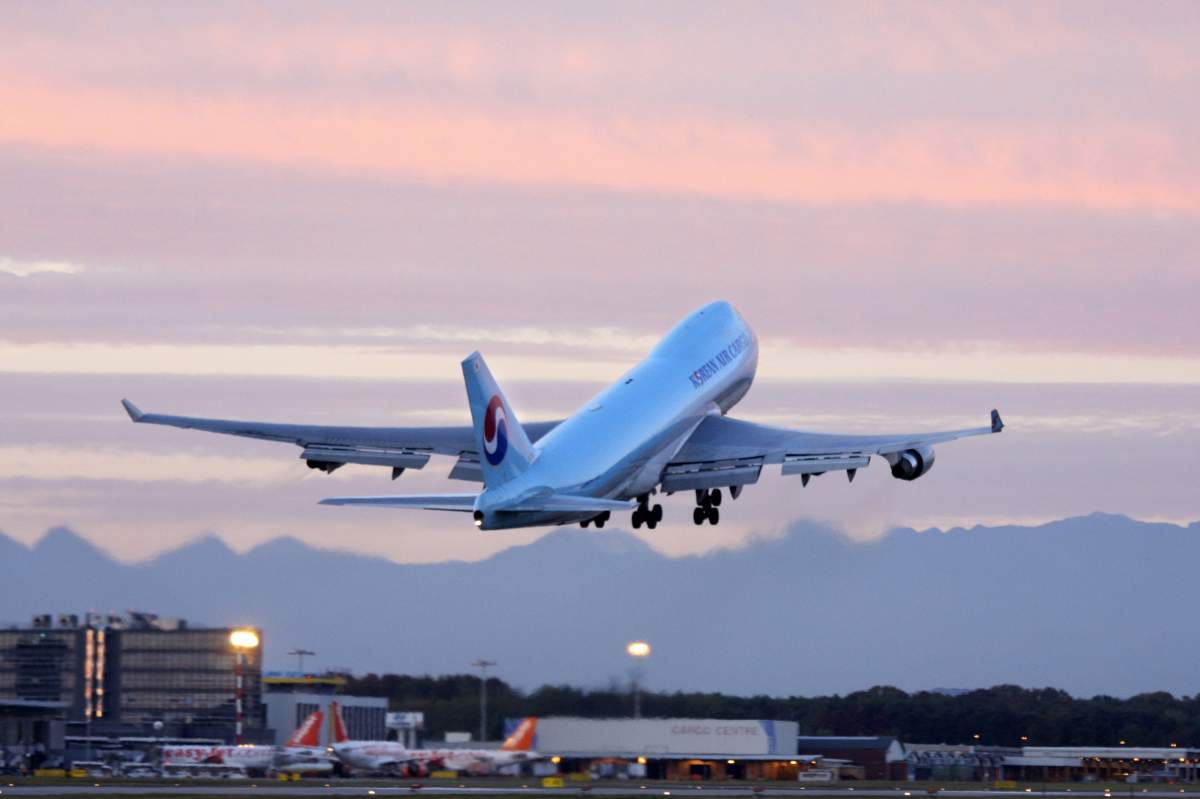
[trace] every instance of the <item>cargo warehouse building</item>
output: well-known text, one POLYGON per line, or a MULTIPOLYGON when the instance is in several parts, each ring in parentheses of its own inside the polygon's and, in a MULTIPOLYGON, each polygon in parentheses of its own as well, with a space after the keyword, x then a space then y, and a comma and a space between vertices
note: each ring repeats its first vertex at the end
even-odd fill
MULTIPOLYGON (((534 748, 540 753, 555 758, 563 772, 593 771, 604 774, 616 767, 633 766, 648 778, 678 780, 709 779, 795 780, 809 759, 797 753, 798 726, 796 722, 763 720, 667 719, 592 719, 561 717, 538 718, 534 748)), ((521 720, 509 719, 506 726, 510 732, 521 720)))

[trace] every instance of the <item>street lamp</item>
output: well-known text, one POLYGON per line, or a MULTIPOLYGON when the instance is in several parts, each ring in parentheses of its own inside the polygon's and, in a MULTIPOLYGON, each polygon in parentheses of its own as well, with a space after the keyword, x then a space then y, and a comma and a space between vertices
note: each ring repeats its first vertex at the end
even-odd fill
POLYGON ((244 674, 247 655, 249 651, 258 648, 261 639, 255 630, 247 628, 233 630, 230 634, 229 641, 235 652, 234 666, 235 676, 235 745, 241 745, 243 730, 244 700, 244 674))
POLYGON ((487 707, 487 696, 486 691, 487 671, 488 667, 498 665, 497 662, 484 659, 477 659, 470 664, 473 666, 480 669, 480 734, 479 739, 481 742, 486 741, 487 707))
POLYGON ((632 685, 634 705, 633 716, 640 719, 641 713, 640 684, 641 670, 640 662, 650 655, 652 650, 649 644, 643 641, 633 641, 628 644, 626 648, 627 653, 635 659, 635 665, 632 671, 632 685))

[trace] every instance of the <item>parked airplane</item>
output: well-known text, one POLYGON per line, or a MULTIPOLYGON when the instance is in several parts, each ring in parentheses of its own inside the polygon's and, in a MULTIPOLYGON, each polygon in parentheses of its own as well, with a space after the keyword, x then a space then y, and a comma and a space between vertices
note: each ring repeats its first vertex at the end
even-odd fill
MULTIPOLYGON (((301 724, 279 750, 276 760, 276 769, 280 771, 306 774, 327 773, 334 770, 336 760, 329 748, 320 744, 320 732, 326 714, 319 709, 312 712, 301 724)), ((344 742, 347 738, 337 702, 330 702, 330 719, 332 728, 331 743, 344 742)))
POLYGON ((339 759, 352 768, 373 772, 386 771, 404 772, 408 776, 423 775, 439 768, 474 773, 493 773, 506 767, 539 759, 539 755, 533 750, 537 721, 534 716, 524 719, 498 749, 409 749, 397 741, 348 741, 333 744, 332 749, 339 759))
POLYGON ((163 767, 190 765, 237 766, 249 771, 264 772, 273 766, 276 750, 274 745, 220 745, 216 746, 168 745, 162 747, 162 763, 163 767))
POLYGON ((483 491, 467 493, 329 498, 321 504, 413 508, 471 513, 479 529, 498 529, 572 523, 602 527, 614 511, 632 510, 632 526, 654 528, 663 518, 662 505, 650 501, 657 492, 695 491, 694 524, 719 523, 723 488, 735 500, 746 485, 756 483, 765 464, 780 464, 783 475, 798 475, 806 486, 812 476, 844 470, 850 480, 877 455, 885 459, 894 477, 911 482, 927 473, 935 462, 933 445, 962 437, 1001 432, 1004 423, 994 409, 989 426, 940 432, 893 435, 847 435, 805 432, 741 421, 725 416, 750 389, 758 365, 757 336, 729 302, 706 304, 679 322, 639 364, 565 420, 521 425, 478 351, 461 362, 474 427, 368 428, 245 422, 143 413, 127 399, 122 402, 133 421, 207 431, 296 444, 308 466, 328 473, 348 463, 391 466, 393 480, 407 468, 423 468, 433 454, 457 457, 450 478, 483 482, 483 491))

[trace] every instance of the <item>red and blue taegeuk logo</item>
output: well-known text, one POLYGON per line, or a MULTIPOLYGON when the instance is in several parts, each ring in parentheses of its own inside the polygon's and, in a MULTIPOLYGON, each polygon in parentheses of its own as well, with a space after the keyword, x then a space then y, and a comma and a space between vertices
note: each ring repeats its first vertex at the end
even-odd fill
POLYGON ((483 431, 484 454, 489 464, 496 466, 504 459, 508 445, 506 416, 503 403, 499 395, 492 395, 485 412, 483 431))

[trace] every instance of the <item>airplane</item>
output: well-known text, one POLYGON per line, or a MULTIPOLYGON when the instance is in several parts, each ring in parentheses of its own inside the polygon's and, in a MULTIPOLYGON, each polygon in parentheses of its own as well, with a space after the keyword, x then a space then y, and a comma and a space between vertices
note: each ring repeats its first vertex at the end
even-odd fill
MULTIPOLYGON (((162 766, 203 765, 239 766, 249 771, 265 771, 273 767, 280 771, 296 771, 306 773, 333 771, 333 761, 327 748, 319 746, 319 735, 324 714, 318 710, 310 714, 296 729, 283 747, 268 745, 168 745, 162 747, 162 766)), ((334 727, 334 741, 346 741, 345 728, 336 702, 331 702, 331 708, 337 711, 334 727)))
MULTIPOLYGON (((325 714, 318 708, 308 716, 279 750, 276 760, 276 770, 282 772, 307 774, 326 773, 334 771, 335 759, 328 748, 320 744, 320 733, 325 714)), ((332 743, 339 743, 347 740, 345 729, 337 702, 333 700, 330 704, 330 715, 332 730, 332 743)))
MULTIPOLYGON (((390 771, 404 772, 405 776, 421 776, 439 768, 481 774, 489 774, 510 766, 542 759, 533 749, 537 724, 537 717, 526 717, 498 749, 409 749, 398 741, 345 741, 333 744, 331 748, 341 761, 352 768, 373 772, 390 771)), ((341 715, 339 708, 334 715, 341 715)))
POLYGON ((212 746, 202 745, 166 745, 161 748, 161 762, 164 767, 184 765, 200 765, 239 766, 248 771, 265 771, 272 767, 276 752, 276 747, 272 745, 260 745, 245 744, 212 746))
POLYGON ((995 409, 987 426, 949 431, 892 435, 846 435, 793 430, 735 419, 726 414, 747 394, 754 379, 759 355, 757 336, 730 303, 717 300, 687 315, 637 364, 566 419, 522 425, 478 351, 461 362, 473 426, 467 427, 350 427, 249 422, 144 413, 127 399, 121 400, 132 421, 297 444, 308 467, 329 473, 349 463, 391 467, 393 481, 407 469, 422 469, 435 454, 457 458, 449 478, 483 483, 481 492, 328 498, 320 504, 424 509, 470 513, 478 529, 491 530, 575 523, 603 527, 614 512, 631 511, 632 527, 653 529, 663 520, 663 506, 650 500, 657 493, 695 492, 694 524, 719 524, 723 488, 736 500, 746 486, 757 482, 765 465, 779 465, 782 475, 798 476, 805 487, 813 476, 842 470, 850 480, 876 456, 885 460, 895 478, 912 482, 928 473, 934 463, 934 445, 964 437, 1002 432, 1004 424, 995 409))

